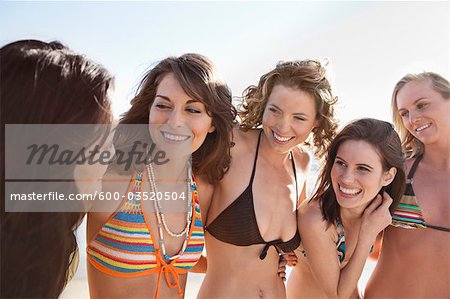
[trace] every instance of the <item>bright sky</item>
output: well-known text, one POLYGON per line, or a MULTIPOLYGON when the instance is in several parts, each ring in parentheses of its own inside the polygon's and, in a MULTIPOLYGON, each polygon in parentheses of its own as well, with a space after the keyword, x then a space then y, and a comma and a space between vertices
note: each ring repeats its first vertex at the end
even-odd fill
POLYGON ((450 62, 449 56, 450 26, 449 2, 218 2, 184 2, 0 2, 0 46, 19 39, 32 38, 46 40, 59 40, 76 51, 83 53, 107 67, 116 76, 116 95, 113 108, 116 116, 127 110, 129 102, 142 75, 151 65, 167 56, 193 52, 204 54, 214 61, 221 77, 229 84, 235 96, 239 96, 245 87, 256 83, 261 75, 273 68, 277 61, 310 58, 329 59, 334 88, 340 100, 336 111, 342 125, 354 118, 369 117, 390 120, 390 97, 394 84, 407 72, 414 71, 433 70, 449 78, 450 62))

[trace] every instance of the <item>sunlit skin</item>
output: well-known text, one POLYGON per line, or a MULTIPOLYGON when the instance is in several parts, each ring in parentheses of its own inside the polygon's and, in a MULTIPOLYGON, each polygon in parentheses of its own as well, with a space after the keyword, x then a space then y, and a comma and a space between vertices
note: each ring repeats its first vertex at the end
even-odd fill
POLYGON ((336 225, 330 225, 324 220, 318 201, 303 202, 299 210, 299 230, 302 237, 302 246, 296 251, 298 258, 298 262, 291 272, 287 287, 287 298, 358 298, 357 283, 372 245, 375 241, 376 235, 390 223, 391 219, 388 208, 392 200, 384 193, 385 200, 378 194, 383 187, 389 185, 397 172, 396 168, 384 169, 379 155, 374 146, 362 140, 348 140, 341 143, 338 149, 331 171, 331 183, 339 205, 342 224, 345 229, 346 256, 342 263, 338 262, 336 246, 338 231, 336 225), (306 256, 302 255, 305 250, 306 256))
POLYGON ((155 98, 150 108, 149 118, 150 132, 154 141, 161 147, 167 149, 172 146, 179 150, 184 148, 188 155, 197 150, 203 143, 208 133, 213 132, 212 119, 208 114, 205 105, 201 102, 191 98, 185 92, 173 74, 169 72, 161 81, 157 89, 155 98))
MULTIPOLYGON (((396 97, 396 104, 404 126, 412 135, 423 143, 425 148, 423 157, 413 177, 413 187, 416 198, 426 222, 435 225, 446 227, 450 227, 450 203, 449 199, 450 189, 450 137, 450 101, 434 90, 429 82, 416 80, 408 83, 401 88, 396 97)), ((389 226, 384 232, 381 253, 376 267, 366 287, 365 298, 448 298, 450 293, 450 233, 429 229, 407 229, 389 226)), ((406 161, 406 169, 408 173, 415 158, 406 161)))
POLYGON ((293 147, 302 143, 307 139, 312 129, 317 123, 315 116, 316 113, 314 100, 312 96, 306 92, 296 88, 287 87, 283 85, 275 85, 270 95, 263 115, 262 124, 266 139, 275 152, 286 153, 290 151, 293 147))
POLYGON ((419 81, 413 81, 406 84, 397 94, 397 101, 398 113, 402 118, 405 128, 415 137, 424 143, 428 145, 447 140, 450 135, 450 122, 448 121, 450 110, 450 101, 444 99, 442 95, 431 87, 429 82, 419 81))
POLYGON ((395 168, 393 168, 391 174, 383 169, 379 156, 372 145, 362 140, 348 140, 341 144, 337 153, 331 172, 332 185, 338 202, 341 207, 355 214, 361 214, 364 210, 386 184, 387 178, 395 174, 395 168))
MULTIPOLYGON (((297 146, 305 141, 316 123, 315 117, 316 113, 313 97, 304 91, 282 85, 275 85, 268 99, 262 120, 263 132, 260 144, 253 187, 253 202, 258 227, 263 239, 267 241, 279 239, 287 241, 293 238, 297 229, 296 220, 296 198, 295 181, 289 151, 293 152, 295 161, 300 203, 305 197, 305 181, 308 169, 309 156, 297 146)), ((264 244, 245 246, 236 246, 219 241, 206 231, 206 241, 208 261, 207 273, 199 292, 198 298, 285 298, 285 290, 283 280, 277 274, 279 256, 274 248, 270 247, 265 260, 258 259, 264 244)), ((232 159, 230 169, 222 180, 215 186, 214 195, 207 217, 208 225, 212 221, 242 193, 249 183, 254 160, 259 130, 242 131, 236 127, 233 133, 233 139, 236 144, 231 150, 232 159)))
MULTIPOLYGON (((162 149, 170 151, 175 149, 173 159, 170 163, 154 167, 158 191, 162 193, 167 192, 179 194, 184 194, 187 200, 186 177, 186 167, 189 156, 202 145, 208 133, 213 132, 212 118, 208 115, 205 105, 201 102, 193 99, 186 94, 174 75, 170 73, 163 78, 157 88, 155 99, 149 110, 149 122, 150 133, 157 146, 162 149), (177 185, 173 182, 172 178, 176 179, 177 185)), ((152 298, 158 286, 158 273, 126 278, 104 274, 88 263, 87 267, 90 292, 91 298, 152 298)), ((165 214, 165 218, 171 230, 178 232, 183 230, 186 224, 186 201, 179 200, 168 203, 161 201, 165 214)), ((103 181, 103 192, 125 194, 131 177, 108 172, 103 181)), ((111 211, 104 213, 88 213, 87 240, 88 244, 111 215, 111 211)), ((159 244, 158 225, 155 215, 152 201, 143 201, 143 207, 152 235, 155 244, 159 244)), ((167 254, 172 257, 177 254, 182 246, 184 238, 173 238, 164 232, 164 241, 167 254)), ((205 183, 201 177, 196 177, 200 203, 207 210, 207 204, 202 200, 211 198, 212 187, 205 183)), ((177 298, 177 288, 169 288, 162 273, 161 280, 159 284, 159 298, 177 298)), ((180 288, 184 290, 186 286, 187 274, 179 274, 180 288)), ((148 182, 143 182, 142 192, 149 194, 152 190, 148 182)), ((113 202, 109 208, 112 212, 117 209, 121 201, 113 202)), ((202 260, 197 264, 203 264, 202 260)))

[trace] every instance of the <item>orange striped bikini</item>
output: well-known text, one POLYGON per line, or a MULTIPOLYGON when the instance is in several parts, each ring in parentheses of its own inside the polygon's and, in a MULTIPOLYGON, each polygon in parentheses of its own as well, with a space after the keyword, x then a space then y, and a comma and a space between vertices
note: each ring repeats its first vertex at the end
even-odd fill
POLYGON ((412 184, 413 180, 413 176, 415 172, 417 167, 423 156, 418 156, 414 162, 408 174, 407 179, 406 191, 397 207, 394 211, 392 215, 392 226, 410 229, 427 228, 448 232, 450 232, 450 228, 433 225, 426 222, 423 216, 421 207, 418 204, 413 188, 412 184))
POLYGON ((196 185, 193 178, 191 186, 192 200, 192 221, 185 250, 170 262, 166 262, 161 255, 160 249, 155 246, 154 239, 145 211, 141 207, 140 200, 136 200, 136 194, 141 191, 143 172, 138 172, 133 175, 128 192, 133 194, 133 199, 124 201, 120 208, 112 215, 87 246, 87 256, 90 263, 101 272, 115 276, 132 277, 158 273, 158 282, 155 298, 158 298, 160 280, 163 273, 167 284, 170 288, 178 287, 178 296, 183 296, 178 277, 180 273, 184 274, 196 264, 200 258, 204 245, 204 235, 196 185), (170 283, 170 275, 176 282, 170 283))

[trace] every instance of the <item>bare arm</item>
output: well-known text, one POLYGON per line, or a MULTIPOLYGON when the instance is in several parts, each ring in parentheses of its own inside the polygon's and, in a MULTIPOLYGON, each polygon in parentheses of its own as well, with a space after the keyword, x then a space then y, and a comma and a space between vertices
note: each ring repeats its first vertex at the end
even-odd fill
POLYGON ((371 247, 378 233, 386 227, 390 222, 390 216, 388 208, 392 200, 388 197, 383 201, 380 196, 376 198, 366 210, 365 210, 356 247, 354 252, 346 266, 341 269, 340 268, 336 252, 336 246, 332 236, 335 232, 333 227, 327 228, 326 222, 323 219, 320 210, 316 207, 311 207, 299 221, 299 227, 302 238, 304 248, 305 248, 312 273, 318 283, 322 288, 328 298, 349 298, 353 295, 357 294, 357 284, 362 272, 371 247))

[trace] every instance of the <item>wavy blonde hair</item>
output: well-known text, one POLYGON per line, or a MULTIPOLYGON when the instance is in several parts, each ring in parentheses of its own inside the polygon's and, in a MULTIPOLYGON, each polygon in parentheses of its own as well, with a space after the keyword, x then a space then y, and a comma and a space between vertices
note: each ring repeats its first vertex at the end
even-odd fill
MULTIPOLYGON (((315 148, 315 157, 320 158, 324 153, 336 134, 337 122, 335 118, 333 105, 337 102, 337 97, 333 95, 329 81, 327 78, 325 67, 318 61, 314 60, 303 60, 299 61, 281 62, 274 69, 261 77, 259 81, 258 86, 252 85, 244 90, 238 114, 241 120, 241 129, 246 130, 259 127, 262 123, 263 114, 273 87, 278 84, 293 88, 299 89, 308 93, 314 98, 315 102, 317 126, 312 129, 313 137, 312 144, 315 148)), ((305 142, 305 145, 311 146, 310 142, 305 142)))
POLYGON ((411 73, 406 75, 398 81, 394 88, 391 101, 391 107, 393 123, 401 139, 403 149, 407 158, 411 158, 422 155, 424 152, 424 144, 410 133, 404 125, 402 118, 399 114, 397 104, 397 96, 399 91, 408 83, 414 81, 428 82, 434 90, 442 95, 444 99, 449 100, 450 98, 450 88, 449 81, 439 74, 432 72, 423 72, 421 73, 413 74, 411 73))

